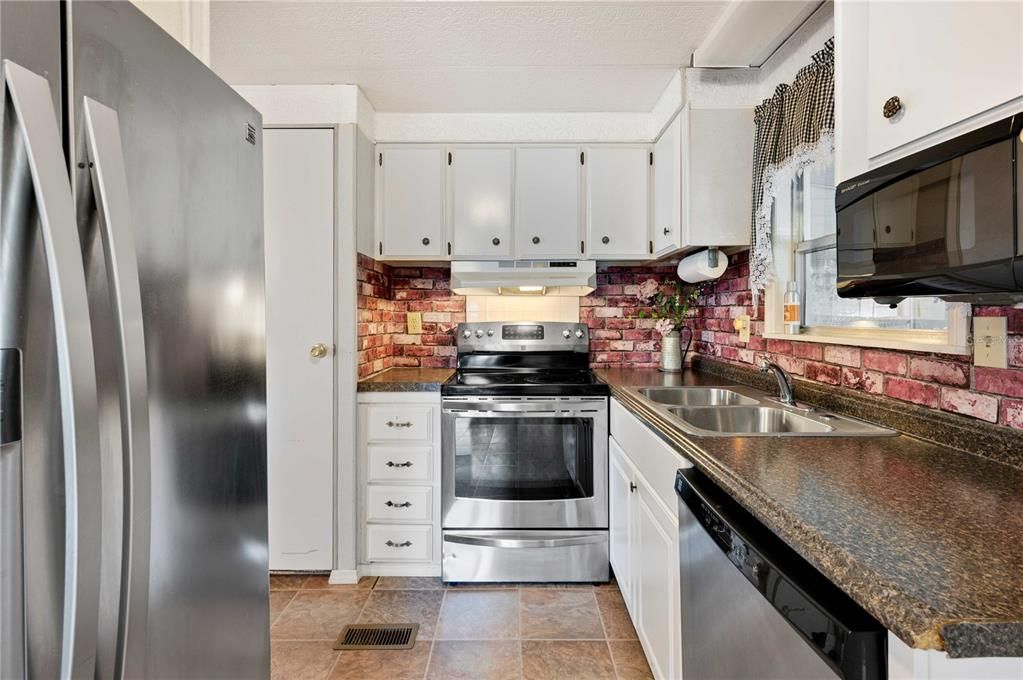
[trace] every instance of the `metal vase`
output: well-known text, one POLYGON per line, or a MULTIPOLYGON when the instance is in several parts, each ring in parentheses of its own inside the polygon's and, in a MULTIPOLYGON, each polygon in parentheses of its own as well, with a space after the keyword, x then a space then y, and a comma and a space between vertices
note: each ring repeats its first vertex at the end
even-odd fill
POLYGON ((688 328, 684 327, 677 331, 673 331, 662 336, 659 370, 663 372, 676 373, 682 371, 684 363, 685 355, 688 351, 692 340, 692 333, 688 328), (685 335, 686 339, 683 347, 682 336, 685 335))

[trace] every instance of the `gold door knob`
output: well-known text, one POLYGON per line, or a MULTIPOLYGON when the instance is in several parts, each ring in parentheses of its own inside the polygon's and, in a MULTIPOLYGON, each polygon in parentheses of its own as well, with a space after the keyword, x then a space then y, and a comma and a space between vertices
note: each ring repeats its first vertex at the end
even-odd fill
POLYGON ((318 343, 311 346, 309 353, 312 358, 319 359, 324 358, 327 354, 328 350, 327 346, 322 343, 318 343))

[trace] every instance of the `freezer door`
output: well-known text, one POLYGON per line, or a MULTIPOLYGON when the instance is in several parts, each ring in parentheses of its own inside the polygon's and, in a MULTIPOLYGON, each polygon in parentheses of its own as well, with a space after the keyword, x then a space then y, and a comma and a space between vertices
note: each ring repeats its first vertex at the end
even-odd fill
POLYGON ((96 656, 97 590, 100 562, 100 463, 95 369, 81 248, 64 151, 61 119, 60 12, 57 3, 13 3, 0 4, 0 52, 3 58, 3 116, 0 149, 0 351, 3 375, 0 381, 0 605, 0 673, 1 677, 58 678, 92 678, 96 656))
POLYGON ((258 113, 200 62, 128 2, 71 2, 66 5, 71 71, 67 96, 73 189, 83 237, 96 358, 104 477, 104 556, 100 595, 98 677, 105 677, 123 666, 125 677, 177 678, 268 677, 269 671, 266 481, 265 360, 261 118, 258 113), (149 453, 149 508, 139 506, 146 492, 131 481, 131 467, 126 465, 124 383, 119 322, 102 235, 103 222, 92 152, 109 150, 100 135, 89 136, 86 102, 109 123, 115 117, 121 153, 107 156, 123 163, 128 207, 137 260, 147 382, 149 453), (148 593, 129 586, 142 572, 127 573, 126 561, 148 525, 148 593), (134 521, 134 530, 125 521, 126 511, 134 521), (145 620, 130 614, 148 610, 145 620), (135 598, 147 595, 148 607, 135 598))

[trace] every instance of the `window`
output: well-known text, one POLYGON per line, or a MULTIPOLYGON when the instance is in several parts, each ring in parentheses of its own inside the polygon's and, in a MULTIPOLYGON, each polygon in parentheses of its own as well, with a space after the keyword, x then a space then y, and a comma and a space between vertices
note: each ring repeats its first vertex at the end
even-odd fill
POLYGON ((781 305, 786 276, 797 282, 801 298, 801 340, 943 352, 968 353, 966 341, 968 305, 948 303, 936 298, 909 298, 894 306, 879 304, 871 299, 845 299, 838 296, 835 283, 837 279, 835 193, 833 162, 829 161, 805 168, 801 175, 793 179, 791 205, 779 200, 775 208, 775 237, 774 252, 776 280, 767 293, 766 335, 787 338, 781 318, 781 305))

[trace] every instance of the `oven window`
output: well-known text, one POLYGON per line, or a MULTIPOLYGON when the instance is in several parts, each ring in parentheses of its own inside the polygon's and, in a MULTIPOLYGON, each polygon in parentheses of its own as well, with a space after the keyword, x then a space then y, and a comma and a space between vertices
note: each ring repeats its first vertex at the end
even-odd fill
POLYGON ((460 498, 525 501, 566 500, 593 497, 593 421, 589 418, 530 417, 526 418, 485 418, 459 418, 455 420, 455 495, 460 498))

